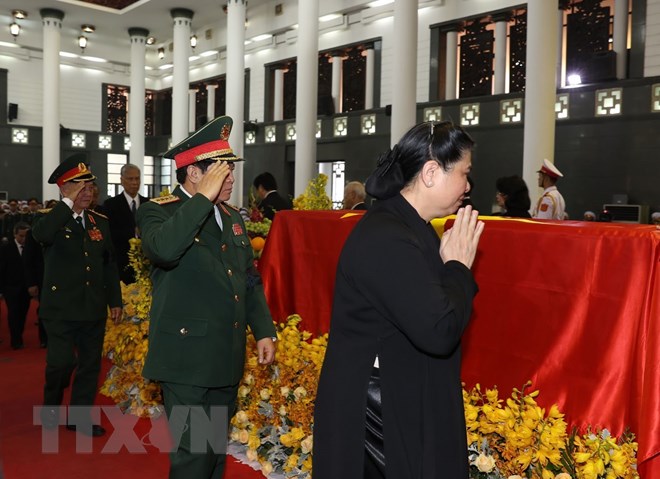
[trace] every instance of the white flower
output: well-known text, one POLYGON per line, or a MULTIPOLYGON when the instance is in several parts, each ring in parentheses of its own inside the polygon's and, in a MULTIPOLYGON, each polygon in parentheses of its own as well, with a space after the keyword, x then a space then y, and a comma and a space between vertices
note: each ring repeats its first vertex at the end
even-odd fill
POLYGON ((240 429, 238 435, 238 441, 243 444, 247 444, 247 443, 249 439, 249 434, 247 430, 245 429, 240 429))
POLYGON ((239 433, 238 430, 234 429, 231 433, 230 436, 231 441, 238 441, 239 437, 239 433))
POLYGON ((258 455, 257 451, 252 449, 248 449, 246 453, 246 456, 249 461, 258 461, 258 455))
POLYGON ((238 392, 238 396, 241 398, 245 398, 249 394, 250 390, 251 389, 246 386, 243 386, 243 385, 239 387, 238 392))
POLYGON ((261 465, 261 471, 264 476, 267 477, 273 472, 273 466, 270 462, 266 461, 264 461, 261 465))
POLYGON ((295 399, 298 400, 301 398, 306 396, 307 394, 307 392, 305 388, 301 386, 298 386, 293 392, 295 399))
POLYGON ((284 397, 288 397, 290 393, 290 388, 286 386, 280 388, 280 392, 283 398, 284 397))
POLYGON ((488 473, 492 471, 495 466, 495 461, 492 456, 481 453, 473 462, 472 465, 476 466, 480 472, 488 473))
POLYGON ((301 450, 303 454, 307 454, 312 451, 313 447, 313 435, 308 435, 301 443, 301 450))
POLYGON ((260 396, 262 400, 266 401, 270 398, 271 392, 268 388, 265 388, 260 391, 260 396))
POLYGON ((250 385, 250 386, 253 385, 255 381, 254 377, 251 373, 246 375, 245 374, 244 380, 243 380, 245 384, 250 385))
POLYGON ((286 416, 287 412, 286 407, 283 405, 281 405, 279 409, 279 415, 282 416, 286 416))
POLYGON ((249 418, 246 412, 242 410, 236 413, 235 417, 236 421, 240 424, 244 424, 248 422, 249 418))

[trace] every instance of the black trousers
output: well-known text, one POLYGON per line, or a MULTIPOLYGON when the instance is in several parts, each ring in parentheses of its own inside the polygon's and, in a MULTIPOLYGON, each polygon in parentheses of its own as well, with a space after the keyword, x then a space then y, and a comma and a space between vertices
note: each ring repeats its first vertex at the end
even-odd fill
POLYGON ((10 332, 11 347, 19 347, 23 345, 23 335, 26 318, 30 305, 30 297, 26 289, 18 293, 5 294, 4 298, 7 306, 8 314, 8 324, 10 332))
POLYGON ((226 444, 229 422, 236 411, 236 401, 238 385, 218 388, 207 388, 190 385, 162 382, 162 387, 165 410, 171 426, 176 420, 173 416, 173 410, 178 407, 183 409, 186 416, 185 429, 181 435, 179 444, 177 449, 170 453, 170 464, 169 479, 214 479, 223 477, 226 459, 226 444), (224 406, 227 414, 224 430, 213 430, 215 436, 212 441, 223 443, 224 449, 220 451, 212 449, 210 445, 204 444, 204 451, 194 437, 198 431, 194 428, 193 415, 202 416, 202 421, 212 416, 211 408, 224 406))
POLYGON ((44 319, 44 323, 48 336, 48 345, 46 359, 44 398, 44 405, 57 406, 61 404, 64 390, 69 386, 74 369, 75 373, 71 394, 71 406, 92 406, 98 389, 98 379, 101 367, 102 351, 105 329, 105 318, 94 321, 67 321, 44 319))
POLYGON ((374 367, 368 384, 367 397, 367 406, 365 426, 366 430, 365 443, 365 454, 364 479, 383 479, 386 477, 385 472, 385 462, 383 432, 381 400, 380 374, 379 369, 374 367))

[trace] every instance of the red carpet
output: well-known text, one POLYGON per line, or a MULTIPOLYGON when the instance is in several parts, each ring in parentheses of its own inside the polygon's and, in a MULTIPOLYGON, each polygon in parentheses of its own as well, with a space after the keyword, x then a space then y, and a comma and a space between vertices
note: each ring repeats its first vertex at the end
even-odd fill
MULTIPOLYGON (((57 430, 58 442, 57 453, 42 453, 42 429, 32 422, 33 407, 41 404, 46 350, 39 348, 38 331, 35 325, 35 306, 34 302, 29 314, 24 335, 25 349, 15 351, 10 348, 5 302, 0 301, 0 337, 3 341, 0 345, 0 479, 38 479, 47 477, 51 479, 74 479, 78 478, 113 479, 128 477, 138 477, 142 479, 161 479, 167 477, 169 457, 152 446, 145 446, 146 454, 129 453, 124 446, 118 453, 108 453, 103 451, 111 436, 113 428, 107 417, 103 417, 102 424, 108 432, 104 437, 92 439, 92 452, 86 453, 76 452, 76 434, 61 427, 57 430)), ((224 479, 254 479, 263 477, 261 473, 238 463, 228 456, 228 464, 224 479)), ((164 421, 156 421, 153 426, 148 420, 140 419, 134 429, 137 438, 164 427, 164 421)), ((111 400, 99 394, 96 403, 100 405, 112 405, 111 400)), ((104 374, 110 367, 109 361, 104 361, 104 374)), ((129 424, 134 418, 128 417, 129 424)))

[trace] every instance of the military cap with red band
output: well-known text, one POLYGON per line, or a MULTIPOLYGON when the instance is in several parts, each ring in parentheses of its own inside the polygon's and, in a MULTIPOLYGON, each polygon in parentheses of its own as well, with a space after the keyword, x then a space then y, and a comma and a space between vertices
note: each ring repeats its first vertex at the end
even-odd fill
POLYGON ((56 168, 48 179, 48 184, 56 184, 60 186, 70 181, 79 182, 94 181, 96 178, 88 167, 89 162, 86 155, 82 153, 78 153, 69 157, 56 168))
POLYGON ((216 118, 208 123, 165 153, 162 158, 173 159, 177 169, 205 160, 222 161, 243 161, 243 159, 236 156, 229 144, 229 138, 233 124, 233 120, 227 116, 222 116, 216 118))
POLYGON ((556 167, 553 163, 544 158, 542 168, 536 172, 539 172, 545 174, 553 178, 559 178, 564 176, 556 167))

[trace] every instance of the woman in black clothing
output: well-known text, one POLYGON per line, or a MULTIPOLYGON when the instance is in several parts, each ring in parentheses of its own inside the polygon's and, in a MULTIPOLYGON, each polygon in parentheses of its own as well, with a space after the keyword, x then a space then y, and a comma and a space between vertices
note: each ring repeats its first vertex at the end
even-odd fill
POLYGON ((497 179, 496 184, 497 191, 496 196, 496 200, 502 211, 493 215, 498 215, 510 217, 531 218, 529 211, 531 206, 531 202, 527 185, 523 179, 516 175, 503 177, 497 179))
POLYGON ((359 478, 464 479, 468 476, 467 445, 460 375, 460 339, 471 315, 472 303, 477 287, 470 270, 484 226, 470 206, 459 208, 467 191, 473 141, 465 131, 449 122, 420 124, 408 131, 394 148, 380 158, 376 170, 366 182, 367 192, 378 200, 351 232, 342 250, 337 269, 329 342, 320 379, 315 411, 313 475, 315 479, 359 478), (429 221, 458 211, 452 228, 445 232, 441 241, 429 221))

